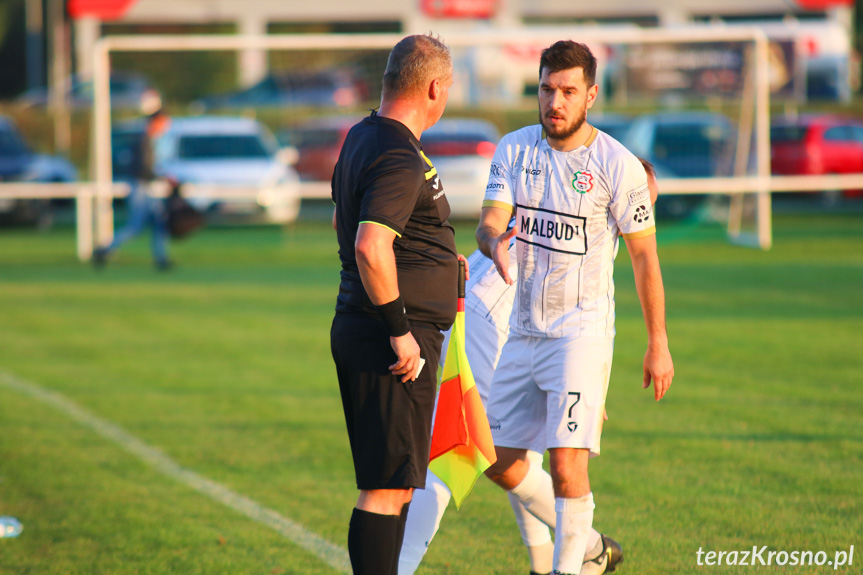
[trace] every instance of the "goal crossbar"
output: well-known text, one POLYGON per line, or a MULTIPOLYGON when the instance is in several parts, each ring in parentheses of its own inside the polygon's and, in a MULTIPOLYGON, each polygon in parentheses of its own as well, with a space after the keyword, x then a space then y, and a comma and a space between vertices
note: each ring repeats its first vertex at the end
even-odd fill
MULTIPOLYGON (((97 192, 94 196, 95 239, 100 244, 110 243, 113 233, 113 214, 110 189, 112 179, 111 160, 110 54, 114 52, 243 50, 252 49, 283 50, 314 50, 389 49, 404 36, 397 34, 350 34, 328 35, 320 34, 298 35, 281 34, 275 35, 165 35, 106 36, 96 43, 93 55, 93 126, 92 171, 97 192)), ((754 27, 728 28, 708 26, 674 29, 605 29, 597 27, 545 27, 533 29, 499 30, 465 33, 447 33, 445 40, 450 47, 504 46, 517 42, 544 46, 553 38, 575 38, 589 44, 652 44, 674 42, 694 43, 727 42, 751 42, 754 48, 755 75, 754 116, 756 180, 746 179, 744 188, 752 186, 759 195, 768 194, 767 201, 759 202, 769 210, 769 102, 768 39, 764 31, 754 27)), ((769 213, 763 217, 759 212, 760 246, 765 249, 770 247, 769 213)), ((674 189, 673 180, 663 180, 667 191, 674 189)), ((733 182, 739 178, 727 178, 733 182)))

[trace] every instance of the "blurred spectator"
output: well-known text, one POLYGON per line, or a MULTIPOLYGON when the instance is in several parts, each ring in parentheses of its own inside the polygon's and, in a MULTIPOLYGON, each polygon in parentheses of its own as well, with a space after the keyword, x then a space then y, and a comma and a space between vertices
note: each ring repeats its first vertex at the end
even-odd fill
POLYGON ((167 216, 164 199, 150 196, 148 192, 151 184, 156 177, 154 170, 154 143, 167 129, 171 120, 163 111, 159 97, 153 94, 152 98, 146 98, 142 104, 142 111, 147 115, 146 128, 134 159, 132 172, 136 176, 130 183, 130 192, 127 198, 128 219, 125 226, 115 233, 112 243, 107 246, 97 248, 93 253, 93 263, 98 268, 104 267, 110 254, 131 238, 142 232, 145 227, 149 226, 152 234, 151 241, 154 264, 158 270, 168 270, 174 265, 167 257, 167 216))

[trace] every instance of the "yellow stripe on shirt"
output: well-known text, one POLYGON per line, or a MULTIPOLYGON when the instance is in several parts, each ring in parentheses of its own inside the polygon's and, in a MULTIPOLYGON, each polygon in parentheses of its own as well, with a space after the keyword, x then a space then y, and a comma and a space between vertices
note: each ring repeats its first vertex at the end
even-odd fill
POLYGON ((425 172, 425 179, 428 180, 434 177, 437 173, 436 169, 433 165, 430 159, 426 156, 422 150, 419 151, 422 157, 431 169, 425 172))
POLYGON ((388 226, 387 225, 372 221, 361 221, 358 223, 363 224, 370 224, 379 226, 389 230, 393 232, 397 237, 401 237, 401 234, 400 234, 388 226))
POLYGON ((651 226, 650 228, 629 234, 622 234, 624 239, 637 239, 642 237, 646 237, 652 235, 656 233, 656 229, 655 226, 651 226))
POLYGON ((493 207, 502 209, 506 211, 511 214, 514 213, 514 207, 510 204, 496 200, 484 200, 482 203, 482 207, 493 207))
POLYGON ((587 140, 583 145, 586 148, 592 145, 593 143, 596 139, 598 134, 598 130, 594 127, 592 125, 592 131, 587 140))

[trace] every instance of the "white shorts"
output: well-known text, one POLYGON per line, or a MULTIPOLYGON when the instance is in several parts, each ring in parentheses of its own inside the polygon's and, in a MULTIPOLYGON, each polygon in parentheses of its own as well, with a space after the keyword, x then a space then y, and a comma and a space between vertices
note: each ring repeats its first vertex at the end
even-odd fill
POLYGON ((495 446, 543 451, 547 448, 588 448, 594 456, 599 454, 604 409, 613 355, 613 337, 543 338, 512 333, 504 347, 492 381, 487 409, 495 446))

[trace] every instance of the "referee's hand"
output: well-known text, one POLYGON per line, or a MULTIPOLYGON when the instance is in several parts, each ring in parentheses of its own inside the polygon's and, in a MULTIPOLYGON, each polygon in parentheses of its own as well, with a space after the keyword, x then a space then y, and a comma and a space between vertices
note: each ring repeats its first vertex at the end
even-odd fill
POLYGON ((420 363, 420 348, 412 335, 409 331, 407 334, 397 337, 390 337, 391 346, 398 359, 397 362, 389 366, 389 370, 395 375, 402 375, 401 381, 404 382, 415 379, 414 375, 420 363))

